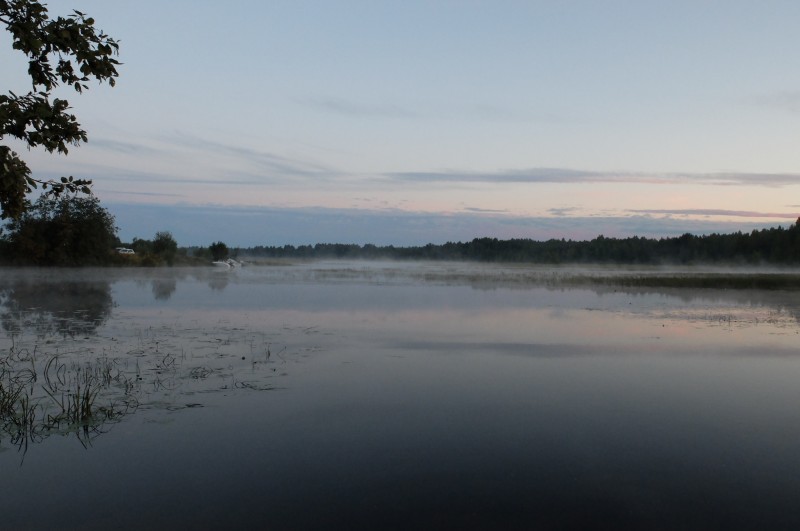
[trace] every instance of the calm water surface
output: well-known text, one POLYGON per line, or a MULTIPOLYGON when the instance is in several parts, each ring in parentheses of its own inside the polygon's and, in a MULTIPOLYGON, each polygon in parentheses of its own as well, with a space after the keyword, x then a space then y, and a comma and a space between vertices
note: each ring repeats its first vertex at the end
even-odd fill
MULTIPOLYGON (((632 289, 562 283, 565 271, 475 265, 335 262, 222 271, 196 269, 130 270, 3 270, 0 279, 0 380, 5 399, 0 436, 0 468, 5 483, 0 503, 0 529, 260 528, 265 529, 397 528, 510 529, 580 529, 602 527, 657 529, 800 529, 800 300, 796 291, 632 289)), ((595 275, 633 274, 629 271, 594 270, 595 275)))

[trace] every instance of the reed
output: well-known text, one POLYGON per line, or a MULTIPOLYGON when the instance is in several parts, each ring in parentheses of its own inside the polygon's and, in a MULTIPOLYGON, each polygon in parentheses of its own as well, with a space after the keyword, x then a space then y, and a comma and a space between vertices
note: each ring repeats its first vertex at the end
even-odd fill
POLYGON ((10 352, 0 359, 0 437, 5 433, 21 452, 26 453, 31 442, 38 442, 53 434, 74 434, 85 448, 93 438, 104 432, 102 426, 110 422, 115 422, 138 407, 138 401, 133 397, 134 387, 133 382, 119 371, 114 361, 106 357, 100 358, 91 363, 78 363, 74 360, 63 362, 60 354, 38 359, 35 347, 33 351, 21 349, 10 352))
POLYGON ((0 381, 0 418, 4 419, 13 417, 17 409, 17 404, 24 388, 18 385, 11 385, 7 382, 0 381))
MULTIPOLYGON (((265 333, 224 326, 219 330, 186 330, 194 335, 183 337, 173 329, 171 335, 180 339, 176 345, 160 336, 163 330, 150 327, 132 328, 129 337, 108 336, 70 337, 48 328, 43 335, 35 328, 33 334, 13 333, 0 354, 0 441, 13 441, 25 453, 31 442, 41 442, 53 435, 76 436, 85 447, 115 423, 142 407, 172 409, 175 398, 194 393, 239 390, 267 391, 277 389, 269 381, 277 370, 271 365, 287 363, 287 347, 267 342, 265 333), (244 379, 240 373, 246 365, 251 373, 244 379), (251 361, 247 364, 233 361, 238 359, 251 361)), ((300 332, 309 335, 316 331, 307 327, 300 332)))

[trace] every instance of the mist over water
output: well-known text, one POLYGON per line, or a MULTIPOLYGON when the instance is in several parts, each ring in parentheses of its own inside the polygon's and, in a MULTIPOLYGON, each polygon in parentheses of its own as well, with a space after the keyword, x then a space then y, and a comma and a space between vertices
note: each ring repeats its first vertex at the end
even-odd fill
POLYGON ((698 274, 697 270, 577 269, 442 263, 318 262, 223 271, 201 269, 109 270, 5 270, 0 282, 0 381, 6 394, 15 389, 28 398, 27 412, 4 410, 0 435, 0 463, 7 486, 0 508, 9 529, 73 528, 103 529, 251 527, 277 529, 361 528, 545 528, 630 527, 670 529, 791 528, 800 524, 796 503, 800 485, 800 409, 800 303, 792 290, 689 289, 606 282, 607 278, 698 274), (79 385, 94 394, 72 410, 79 385))

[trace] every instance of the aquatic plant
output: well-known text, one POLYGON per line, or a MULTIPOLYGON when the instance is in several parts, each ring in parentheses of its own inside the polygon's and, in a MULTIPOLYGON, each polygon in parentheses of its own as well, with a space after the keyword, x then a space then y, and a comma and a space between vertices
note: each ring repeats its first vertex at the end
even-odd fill
POLYGON ((138 407, 138 402, 132 394, 133 387, 126 376, 119 371, 115 373, 113 362, 106 358, 73 367, 63 362, 59 355, 45 356, 40 368, 36 364, 35 348, 33 353, 11 349, 7 355, 0 359, 0 438, 4 434, 20 449, 26 451, 30 442, 38 442, 53 434, 75 434, 85 447, 93 436, 102 432, 101 426, 109 421, 116 420, 138 407), (102 401, 97 400, 101 393, 119 387, 123 396, 121 400, 108 396, 102 401), (44 394, 40 395, 35 392, 40 389, 44 394))
POLYGON ((41 308, 16 306, 3 314, 8 325, 0 338, 0 444, 11 441, 24 455, 32 443, 40 443, 54 435, 73 436, 86 448, 113 425, 141 408, 175 411, 204 405, 187 398, 197 393, 266 391, 279 388, 269 380, 286 375, 286 371, 276 372, 275 365, 286 363, 287 346, 271 351, 273 333, 219 323, 211 327, 180 327, 177 323, 163 326, 125 326, 100 334, 93 328, 90 334, 64 334, 63 328, 70 328, 73 320, 85 321, 79 311, 59 313, 59 326, 38 327, 41 308))

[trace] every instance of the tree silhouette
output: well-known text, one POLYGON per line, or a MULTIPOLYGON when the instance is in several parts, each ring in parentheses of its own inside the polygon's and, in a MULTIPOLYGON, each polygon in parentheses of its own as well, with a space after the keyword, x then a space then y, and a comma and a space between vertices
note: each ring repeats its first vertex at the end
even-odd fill
POLYGON ((209 250, 212 256, 212 259, 215 261, 223 260, 227 258, 229 254, 229 250, 226 244, 220 241, 221 242, 214 242, 209 246, 209 250))
MULTIPOLYGON (((19 95, 12 92, 0 96, 0 140, 10 137, 22 141, 29 148, 42 147, 49 152, 68 153, 68 145, 76 146, 87 141, 87 133, 81 128, 66 99, 54 98, 51 102, 51 93, 61 85, 69 86, 79 93, 89 88, 87 84, 91 79, 114 86, 119 63, 113 56, 118 55, 118 42, 96 28, 94 19, 78 11, 68 16, 51 19, 44 4, 33 0, 0 0, 0 21, 11 34, 14 49, 23 53, 28 59, 31 88, 26 94, 19 95)), ((44 181, 33 178, 29 167, 10 147, 0 144, 0 218, 17 218, 28 208, 24 197, 40 185, 55 197, 66 191, 90 193, 91 181, 64 176, 58 181, 44 181)))

